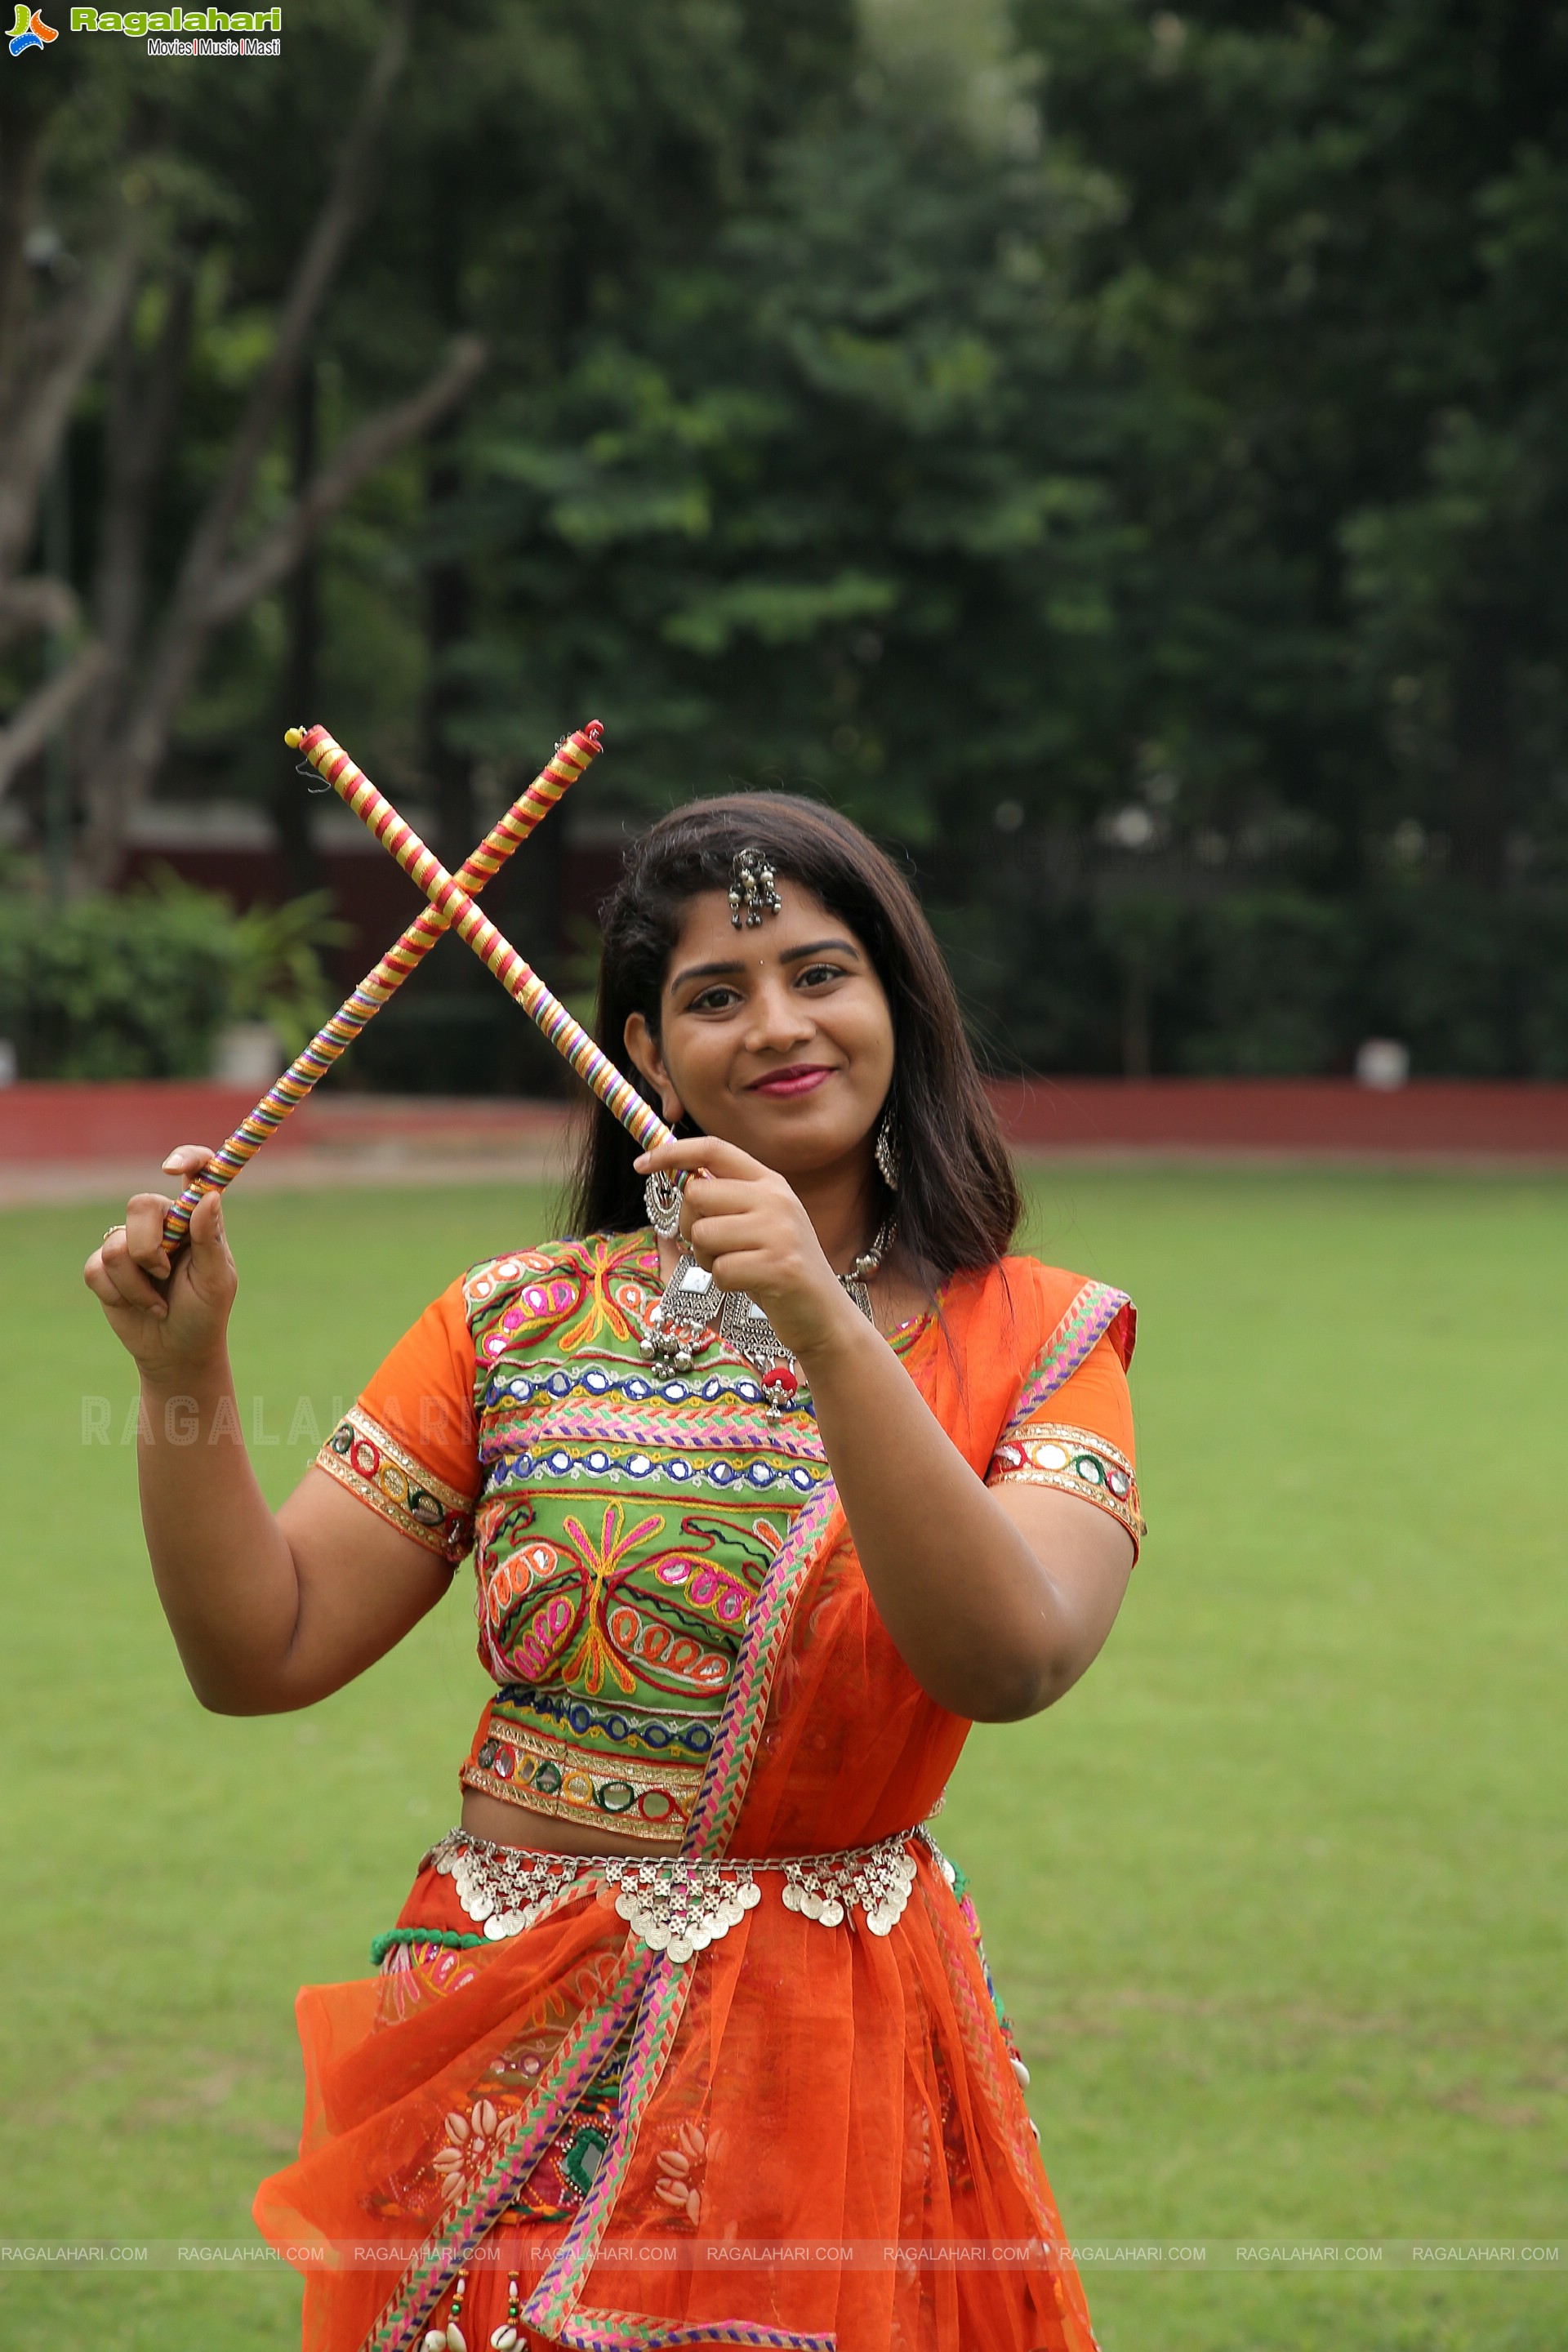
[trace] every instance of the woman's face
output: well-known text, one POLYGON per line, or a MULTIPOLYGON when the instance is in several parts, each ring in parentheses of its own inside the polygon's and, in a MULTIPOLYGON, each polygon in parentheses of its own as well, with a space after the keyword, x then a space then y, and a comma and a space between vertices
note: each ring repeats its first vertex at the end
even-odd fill
POLYGON ((631 1059, 659 1089, 664 1118, 672 1126, 684 1115, 701 1131, 731 1142, 785 1176, 812 1173, 857 1156, 868 1160, 873 1132, 892 1078, 893 1034, 889 1005, 869 955, 851 929, 801 885, 779 879, 782 911, 755 927, 734 928, 726 892, 708 891, 690 900, 662 990, 658 1040, 640 1013, 630 1016, 624 1035, 631 1059))

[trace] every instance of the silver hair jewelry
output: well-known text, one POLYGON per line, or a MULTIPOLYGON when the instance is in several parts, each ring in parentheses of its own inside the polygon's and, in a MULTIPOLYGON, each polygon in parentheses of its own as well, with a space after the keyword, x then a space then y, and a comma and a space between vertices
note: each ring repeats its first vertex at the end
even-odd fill
POLYGON ((900 1136, 897 1118, 890 1103, 884 1109, 878 1128, 874 1148, 875 1163, 889 1191, 896 1193, 899 1187, 900 1166, 899 1149, 900 1136))
MULTIPOLYGON (((691 1370, 697 1353, 719 1337, 756 1370, 766 1403, 775 1415, 784 1412, 797 1400, 801 1385, 797 1359, 779 1339, 763 1309, 744 1292, 724 1292, 684 1244, 675 1273, 647 1317, 647 1332, 639 1346, 645 1360, 661 1361, 679 1373, 691 1370)), ((893 1237, 893 1219, 884 1220, 868 1248, 858 1255, 848 1272, 836 1278, 868 1321, 873 1319, 868 1283, 881 1268, 893 1237)))
POLYGON ((775 914, 782 912, 782 901, 777 893, 775 869, 759 846, 740 849, 732 858, 728 896, 732 926, 760 927, 764 910, 775 914))
POLYGON ((682 1190, 677 1176, 657 1170, 647 1180, 644 1190, 645 1205, 649 1223, 656 1234, 666 1239, 673 1239, 679 1233, 682 1190))

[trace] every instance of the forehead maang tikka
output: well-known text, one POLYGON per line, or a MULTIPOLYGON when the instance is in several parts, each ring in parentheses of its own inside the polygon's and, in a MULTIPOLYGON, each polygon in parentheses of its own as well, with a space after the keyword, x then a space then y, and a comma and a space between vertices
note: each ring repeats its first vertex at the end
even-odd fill
POLYGON ((776 891, 774 869, 761 848, 746 847, 737 852, 732 860, 728 898, 733 927, 760 927, 763 912, 781 913, 783 904, 776 891))

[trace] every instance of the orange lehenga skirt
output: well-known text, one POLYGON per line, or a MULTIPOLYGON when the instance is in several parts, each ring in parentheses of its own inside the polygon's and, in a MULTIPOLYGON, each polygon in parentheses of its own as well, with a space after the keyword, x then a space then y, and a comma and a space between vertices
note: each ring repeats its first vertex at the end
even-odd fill
MULTIPOLYGON (((262 2231, 306 2273, 304 2352, 502 2352, 560 2345, 603 2352, 737 2345, 856 2352, 1093 2352, 1091 2327, 973 1936, 933 1849, 911 1836, 916 1874, 900 1918, 882 1936, 853 1917, 831 1927, 784 1905, 779 1874, 759 1871, 760 1899, 711 1944, 682 1962, 641 1942, 597 1874, 584 1877, 532 1926, 497 1942, 460 1948, 455 1932, 472 1928, 447 1878, 422 1870, 401 1922, 429 1936, 403 1945, 389 1974, 300 1995, 308 2088, 301 2155, 258 2193, 262 2231), (577 2202, 552 2203, 574 2168, 577 2202)), ((695 1858, 788 1857, 869 1846, 922 1822, 938 1800, 969 1727, 937 1706, 910 1677, 880 1623, 831 1490, 804 1511, 754 1606, 684 1851, 695 1858)), ((946 1423, 987 1423, 984 1396, 968 1395, 946 1423)))

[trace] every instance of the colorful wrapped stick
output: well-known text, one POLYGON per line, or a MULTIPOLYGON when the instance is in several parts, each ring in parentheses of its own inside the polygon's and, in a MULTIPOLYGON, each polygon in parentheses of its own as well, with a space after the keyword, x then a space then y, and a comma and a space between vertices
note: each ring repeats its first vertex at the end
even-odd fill
MULTIPOLYGON (((448 917, 427 905, 220 1148, 200 1174, 189 1181, 164 1218, 163 1242, 173 1251, 185 1240, 193 1210, 206 1192, 224 1190, 415 970, 448 928, 448 917)), ((490 880, 603 748, 601 722, 595 720, 564 740, 549 763, 464 863, 459 878, 465 893, 477 894, 490 880)), ((289 730, 285 740, 293 748, 302 740, 301 730, 289 730)))
POLYGON ((422 891, 445 920, 475 951, 597 1097, 645 1150, 672 1139, 669 1129, 517 951, 478 908, 460 882, 450 875, 324 728, 289 736, 422 891))

